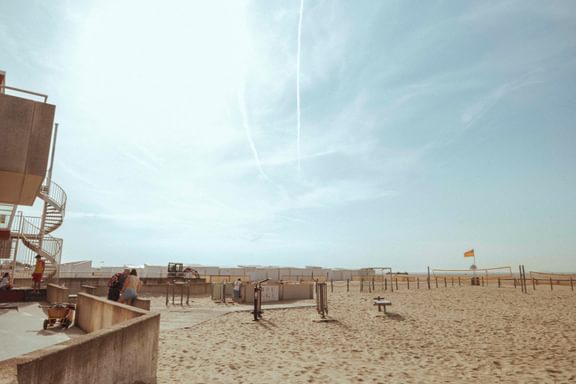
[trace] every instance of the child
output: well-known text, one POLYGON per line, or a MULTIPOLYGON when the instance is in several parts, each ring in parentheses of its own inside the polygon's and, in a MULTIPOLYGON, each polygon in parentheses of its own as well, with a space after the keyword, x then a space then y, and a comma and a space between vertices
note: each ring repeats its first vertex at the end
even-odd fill
POLYGON ((39 254, 37 255, 36 256, 36 262, 34 270, 32 274, 33 286, 33 292, 38 293, 39 293, 40 287, 40 286, 45 268, 45 262, 39 254))

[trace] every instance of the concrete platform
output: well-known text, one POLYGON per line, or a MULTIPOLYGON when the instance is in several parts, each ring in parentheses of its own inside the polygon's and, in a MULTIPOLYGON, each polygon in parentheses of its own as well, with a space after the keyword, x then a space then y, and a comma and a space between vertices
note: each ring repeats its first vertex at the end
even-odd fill
POLYGON ((84 332, 78 328, 74 327, 64 330, 59 326, 45 330, 43 328, 43 323, 47 316, 39 303, 25 302, 19 302, 17 303, 11 303, 3 308, 0 305, 0 340, 2 340, 2 348, 0 348, 0 361, 14 357, 71 339, 84 334, 84 332), (16 306, 18 309, 9 308, 16 306))

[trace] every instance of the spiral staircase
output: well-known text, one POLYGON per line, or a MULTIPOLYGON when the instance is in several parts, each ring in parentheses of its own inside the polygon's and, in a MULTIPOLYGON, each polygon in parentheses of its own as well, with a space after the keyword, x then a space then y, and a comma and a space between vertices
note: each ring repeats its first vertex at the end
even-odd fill
POLYGON ((15 264, 13 269, 15 278, 29 278, 35 263, 35 256, 40 255, 45 259, 45 265, 44 280, 48 282, 57 279, 60 260, 62 251, 63 239, 54 237, 50 234, 62 225, 65 212, 67 197, 63 189, 54 182, 45 180, 37 196, 44 202, 41 217, 25 216, 20 212, 15 216, 11 231, 13 259, 15 264), (22 243, 25 247, 20 247, 22 243))

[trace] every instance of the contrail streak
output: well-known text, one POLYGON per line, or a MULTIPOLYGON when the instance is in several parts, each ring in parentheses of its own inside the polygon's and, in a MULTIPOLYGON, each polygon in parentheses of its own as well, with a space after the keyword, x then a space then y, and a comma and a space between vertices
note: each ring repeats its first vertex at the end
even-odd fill
POLYGON ((250 126, 248 122, 245 99, 244 94, 245 90, 244 88, 244 84, 242 84, 238 92, 238 100, 240 108, 242 119, 242 124, 245 130, 247 138, 255 160, 258 169, 261 176, 267 180, 270 181, 269 177, 267 175, 264 171, 262 167, 259 155, 252 137, 250 126))
POLYGON ((300 141, 301 121, 300 98, 300 69, 301 47, 301 36, 302 26, 303 12, 304 0, 301 0, 300 4, 300 8, 298 30, 297 60, 296 77, 296 93, 297 115, 297 153, 298 173, 301 169, 301 160, 300 141))

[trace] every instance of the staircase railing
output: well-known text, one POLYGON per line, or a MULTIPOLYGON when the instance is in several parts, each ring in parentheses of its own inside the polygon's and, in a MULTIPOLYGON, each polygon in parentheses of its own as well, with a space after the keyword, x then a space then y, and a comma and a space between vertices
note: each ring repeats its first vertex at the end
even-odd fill
POLYGON ((63 189, 55 182, 51 181, 49 185, 44 183, 41 188, 40 193, 41 197, 46 201, 46 198, 51 201, 48 202, 55 207, 60 208, 63 217, 65 209, 67 200, 67 196, 63 189))
POLYGON ((66 194, 62 188, 54 182, 42 185, 38 197, 45 201, 44 217, 26 216, 21 212, 15 217, 12 227, 13 237, 19 238, 24 246, 18 252, 18 246, 16 244, 13 273, 15 278, 29 278, 31 274, 31 270, 35 263, 35 256, 39 254, 46 259, 45 279, 49 280, 57 274, 62 252, 63 240, 50 235, 50 233, 60 226, 63 220, 67 198, 66 194), (52 218, 57 217, 57 223, 46 220, 47 205, 52 208, 51 212, 52 218))

